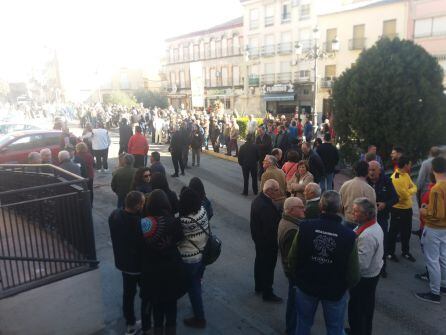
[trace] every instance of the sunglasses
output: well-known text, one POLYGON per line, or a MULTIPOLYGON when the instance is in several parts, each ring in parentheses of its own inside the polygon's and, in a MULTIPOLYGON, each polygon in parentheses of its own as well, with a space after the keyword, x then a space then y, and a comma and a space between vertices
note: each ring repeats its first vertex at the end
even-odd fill
POLYGON ((149 174, 144 174, 144 178, 148 178, 152 175, 149 174))

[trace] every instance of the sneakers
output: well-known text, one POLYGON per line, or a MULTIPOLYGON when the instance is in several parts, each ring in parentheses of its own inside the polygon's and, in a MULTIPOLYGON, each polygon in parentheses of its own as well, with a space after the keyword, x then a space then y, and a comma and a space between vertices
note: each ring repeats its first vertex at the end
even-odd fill
POLYGON ((426 292, 428 293, 415 293, 415 297, 420 300, 426 302, 430 302, 436 304, 440 304, 441 296, 439 295, 434 294, 430 292, 426 292))
POLYGON ((175 173, 170 176, 174 178, 179 177, 179 175, 175 173))
POLYGON ((407 260, 411 261, 412 262, 416 262, 416 259, 409 253, 403 253, 402 256, 404 258, 407 260))
POLYGON ((125 335, 133 335, 137 334, 137 333, 141 327, 141 320, 139 320, 133 325, 127 325, 127 329, 125 335))
POLYGON ((193 317, 185 319, 184 318, 183 323, 188 327, 202 329, 206 327, 206 320, 204 319, 200 319, 193 317))
POLYGON ((182 176, 185 176, 185 172, 183 170, 181 173, 182 176))
POLYGON ((399 260, 395 254, 390 254, 387 256, 387 260, 388 259, 394 262, 399 262, 399 260))
POLYGON ((415 278, 426 282, 429 282, 429 276, 428 272, 424 272, 426 273, 415 274, 415 278))

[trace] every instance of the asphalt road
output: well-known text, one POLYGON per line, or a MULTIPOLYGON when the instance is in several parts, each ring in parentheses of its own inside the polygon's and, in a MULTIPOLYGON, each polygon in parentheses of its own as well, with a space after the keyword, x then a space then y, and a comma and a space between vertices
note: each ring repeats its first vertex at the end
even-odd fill
MULTIPOLYGON (((201 167, 186 170, 186 176, 178 178, 168 178, 171 188, 177 192, 195 176, 202 178, 208 196, 214 208, 214 216, 211 222, 214 231, 223 242, 222 254, 218 261, 206 269, 203 283, 205 311, 209 326, 204 330, 193 330, 183 327, 182 319, 191 315, 191 309, 187 295, 178 303, 178 334, 285 334, 285 302, 279 305, 264 303, 260 297, 254 294, 253 268, 254 260, 254 247, 249 230, 249 216, 250 206, 253 196, 245 197, 240 194, 242 187, 241 171, 238 164, 202 154, 201 167)), ((394 335, 413 334, 433 335, 446 333, 446 301, 439 306, 419 301, 414 297, 413 292, 428 290, 428 284, 414 278, 415 273, 423 271, 424 267, 418 240, 412 237, 411 244, 412 252, 418 262, 413 263, 403 260, 388 265, 389 278, 380 280, 377 291, 377 298, 374 325, 374 334, 390 334, 394 335)), ((121 315, 121 273, 114 268, 113 257, 107 221, 108 216, 115 206, 116 198, 110 188, 111 173, 98 173, 95 182, 94 222, 95 226, 96 243, 103 283, 103 296, 106 327, 104 334, 123 334, 124 322, 121 315)), ((285 299, 287 295, 287 281, 283 273, 280 261, 277 263, 274 286, 277 294, 285 299)), ((165 166, 169 175, 173 172, 171 160, 165 146, 151 146, 151 150, 159 150, 162 154, 162 162, 165 166)), ((312 334, 325 334, 321 308, 319 308, 312 334)), ((110 153, 111 171, 116 164, 118 138, 113 135, 113 143, 110 153)), ((341 176, 336 179, 337 188, 343 181, 341 176)))

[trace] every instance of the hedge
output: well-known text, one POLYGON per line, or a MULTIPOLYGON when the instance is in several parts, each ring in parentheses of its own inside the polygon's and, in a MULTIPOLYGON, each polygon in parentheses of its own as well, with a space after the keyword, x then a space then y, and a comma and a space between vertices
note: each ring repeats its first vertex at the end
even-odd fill
MULTIPOLYGON (((244 139, 246 138, 247 125, 249 120, 248 117, 241 117, 236 120, 239 127, 240 137, 244 139)), ((258 126, 259 125, 263 124, 263 118, 254 118, 257 122, 258 126)))

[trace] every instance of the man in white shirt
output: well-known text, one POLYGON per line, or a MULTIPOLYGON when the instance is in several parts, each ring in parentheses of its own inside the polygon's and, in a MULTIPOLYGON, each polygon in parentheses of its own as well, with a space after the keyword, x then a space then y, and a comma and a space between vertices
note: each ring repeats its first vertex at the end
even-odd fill
POLYGON ((249 115, 248 118, 247 130, 247 134, 253 134, 254 138, 255 138, 255 134, 257 127, 257 122, 254 118, 253 115, 249 115))
POLYGON ((92 148, 95 159, 95 166, 96 170, 101 170, 101 172, 108 171, 108 149, 111 144, 111 140, 108 131, 104 128, 102 124, 99 124, 99 128, 93 129, 91 138, 92 148))
POLYGON ((357 243, 359 263, 359 267, 361 278, 358 284, 350 290, 350 297, 348 309, 348 316, 351 334, 372 334, 373 317, 375 305, 375 293, 383 264, 384 244, 383 240, 384 236, 382 229, 376 219, 377 212, 376 203, 364 197, 353 200, 353 216, 358 226, 355 230, 357 237, 357 243))

